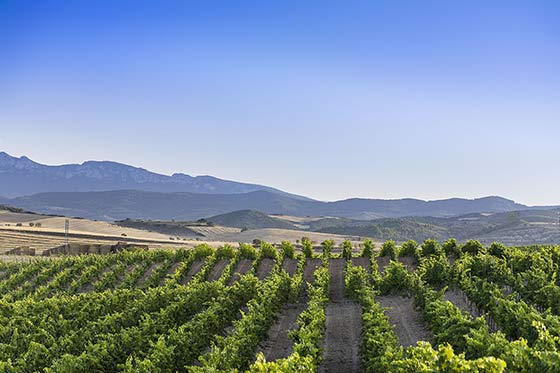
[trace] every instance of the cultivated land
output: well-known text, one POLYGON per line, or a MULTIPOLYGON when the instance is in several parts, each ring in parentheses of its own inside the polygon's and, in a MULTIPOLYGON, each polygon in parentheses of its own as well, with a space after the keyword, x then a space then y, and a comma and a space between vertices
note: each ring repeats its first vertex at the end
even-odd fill
POLYGON ((116 254, 64 256, 21 263, 0 262, 0 287, 2 300, 0 335, 0 359, 5 372, 132 372, 149 371, 156 366, 163 372, 229 372, 233 370, 257 372, 410 372, 423 365, 429 371, 499 372, 504 371, 558 371, 560 358, 560 286, 558 279, 560 248, 556 246, 511 248, 496 244, 486 248, 474 240, 460 246, 453 240, 440 245, 432 240, 419 245, 409 242, 399 248, 390 241, 375 249, 371 240, 362 244, 363 251, 352 250, 352 242, 342 242, 340 253, 334 253, 329 243, 325 243, 324 251, 311 254, 308 241, 300 254, 285 243, 281 248, 263 242, 258 248, 243 243, 238 249, 226 245, 214 249, 205 244, 189 250, 126 250, 116 254))
POLYGON ((256 229, 243 232, 237 228, 192 223, 187 226, 182 226, 178 223, 166 222, 140 222, 132 224, 135 228, 112 223, 76 218, 54 217, 31 213, 9 211, 0 209, 0 255, 10 250, 18 248, 28 248, 35 249, 38 256, 44 250, 63 245, 65 241, 64 230, 65 220, 70 220, 69 243, 92 244, 114 244, 121 242, 144 244, 152 248, 192 248, 204 241, 215 248, 226 243, 237 246, 238 242, 252 242, 255 238, 268 242, 280 242, 285 240, 295 242, 305 236, 316 242, 321 242, 332 237, 338 243, 349 237, 340 235, 331 235, 295 230, 269 229, 256 229), (163 229, 164 233, 158 232, 157 229, 163 229))

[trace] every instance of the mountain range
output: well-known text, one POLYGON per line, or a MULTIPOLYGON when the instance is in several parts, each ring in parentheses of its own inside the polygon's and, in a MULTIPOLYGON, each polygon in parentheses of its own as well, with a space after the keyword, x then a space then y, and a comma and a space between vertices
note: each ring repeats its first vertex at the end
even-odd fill
POLYGON ((307 199, 306 197, 290 194, 271 187, 220 179, 212 176, 192 176, 181 173, 176 173, 170 176, 152 172, 145 169, 111 161, 88 161, 81 164, 72 164, 53 166, 46 165, 35 162, 24 156, 18 158, 0 151, 0 195, 4 197, 15 197, 47 192, 81 192, 123 190, 137 190, 167 193, 176 192, 183 192, 213 194, 236 194, 263 190, 298 199, 307 199))
POLYGON ((281 214, 299 216, 329 216, 365 220, 411 216, 445 217, 484 212, 492 213, 544 208, 526 206, 501 197, 486 197, 472 200, 458 198, 430 201, 409 198, 390 200, 354 198, 331 202, 316 201, 306 197, 292 194, 271 187, 219 179, 211 176, 191 176, 183 174, 161 175, 144 169, 107 161, 91 161, 79 164, 48 166, 37 163, 26 157, 16 158, 0 151, 0 197, 0 203, 42 213, 82 217, 109 221, 126 219, 191 220, 242 210, 253 210, 268 214, 281 214))

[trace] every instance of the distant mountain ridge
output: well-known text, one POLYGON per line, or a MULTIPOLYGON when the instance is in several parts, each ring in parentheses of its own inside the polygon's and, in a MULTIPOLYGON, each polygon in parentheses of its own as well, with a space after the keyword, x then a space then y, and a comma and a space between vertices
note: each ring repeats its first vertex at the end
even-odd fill
POLYGON ((33 211, 49 214, 57 214, 103 220, 141 219, 162 220, 194 220, 241 210, 254 210, 269 214, 279 214, 299 216, 330 216, 363 220, 370 220, 374 218, 387 218, 413 216, 445 217, 487 212, 492 213, 541 208, 532 208, 501 197, 487 197, 473 200, 463 199, 456 199, 433 201, 424 201, 412 199, 395 200, 353 199, 331 202, 325 202, 297 199, 284 195, 267 191, 258 191, 240 194, 161 193, 132 190, 98 192, 58 192, 44 193, 4 200, 3 203, 33 211))
POLYGON ((156 173, 137 167, 110 161, 88 161, 81 164, 71 164, 55 166, 48 166, 35 162, 24 156, 18 158, 0 151, 0 197, 17 197, 48 192, 82 192, 124 190, 140 190, 166 193, 181 192, 216 194, 240 194, 263 190, 298 199, 308 199, 308 198, 284 192, 272 187, 220 179, 212 176, 199 176, 195 177, 180 173, 176 173, 170 176, 156 173))

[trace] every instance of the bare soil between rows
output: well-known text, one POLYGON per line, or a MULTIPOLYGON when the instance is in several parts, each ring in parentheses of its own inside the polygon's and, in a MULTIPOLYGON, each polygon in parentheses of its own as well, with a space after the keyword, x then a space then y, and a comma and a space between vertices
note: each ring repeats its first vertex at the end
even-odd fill
POLYGON ((413 299, 400 296, 391 295, 376 297, 376 302, 381 306, 386 308, 385 313, 393 327, 398 339, 400 345, 404 347, 415 345, 419 341, 430 341, 432 338, 430 331, 426 328, 423 322, 421 313, 415 309, 413 299))
POLYGON ((193 262, 192 262, 190 267, 187 272, 187 273, 180 281, 181 284, 184 285, 188 284, 197 273, 199 273, 203 266, 205 262, 202 259, 198 259, 193 262))
POLYGON ((162 278, 160 282, 160 286, 163 286, 168 278, 170 276, 174 275, 177 271, 179 267, 181 264, 181 262, 176 262, 172 264, 166 273, 166 275, 162 278))
POLYGON ((297 322, 298 316, 306 309, 306 304, 302 303, 298 303, 296 304, 288 304, 284 306, 280 312, 276 321, 269 330, 266 338, 259 349, 264 355, 267 361, 273 361, 287 357, 291 354, 293 347, 293 340, 289 338, 288 333, 297 328, 297 322))
POLYGON ((263 280, 269 275, 273 268, 276 262, 272 259, 267 258, 263 259, 262 259, 258 267, 256 275, 257 278, 262 281, 263 280))
POLYGON ((229 263, 229 259, 219 259, 214 265, 208 276, 207 281, 215 281, 219 279, 223 273, 223 272, 225 268, 228 264, 229 263))
POLYGON ((282 264, 282 266, 283 270, 287 272, 290 276, 294 276, 297 271, 298 262, 297 259, 287 258, 285 258, 282 264))
POLYGON ((352 265, 355 266, 364 268, 369 274, 371 268, 371 264, 369 258, 365 257, 358 257, 356 258, 352 258, 352 265))
POLYGON ((319 372, 324 373, 337 373, 362 372, 359 356, 359 348, 361 341, 361 333, 362 311, 361 306, 354 302, 345 302, 343 303, 329 303, 326 308, 326 325, 323 360, 319 372))
POLYGON ((362 311, 361 307, 358 303, 350 301, 345 298, 345 291, 344 270, 346 262, 344 259, 329 259, 329 273, 330 277, 329 288, 329 294, 330 302, 326 308, 326 328, 323 349, 323 361, 319 370, 322 373, 333 373, 362 372, 359 356, 359 348, 361 341, 362 311))
POLYGON ((305 264, 303 276, 303 280, 304 282, 308 282, 312 284, 314 283, 314 274, 318 267, 322 264, 322 260, 317 258, 307 258, 305 264))
POLYGON ((153 262, 147 269, 137 282, 136 286, 141 287, 143 287, 145 283, 147 280, 162 263, 160 262, 153 262))
POLYGON ((237 263, 233 274, 230 279, 229 283, 230 287, 232 285, 237 281, 244 275, 252 269, 252 261, 249 259, 243 258, 237 263))

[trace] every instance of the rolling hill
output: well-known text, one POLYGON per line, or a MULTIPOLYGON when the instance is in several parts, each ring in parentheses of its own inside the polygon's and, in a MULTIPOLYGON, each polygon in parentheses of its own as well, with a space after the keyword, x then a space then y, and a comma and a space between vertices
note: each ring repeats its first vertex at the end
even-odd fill
POLYGON ((254 210, 269 214, 280 214, 298 216, 326 216, 365 220, 384 217, 389 218, 412 216, 448 217, 483 212, 493 213, 523 210, 531 208, 500 197, 489 197, 471 200, 465 199, 456 199, 433 201, 425 201, 413 199, 391 200, 365 199, 351 199, 333 202, 324 202, 299 199, 273 192, 263 191, 235 194, 184 193, 166 193, 131 190, 96 192, 58 192, 44 193, 5 200, 6 204, 42 213, 81 217, 102 220, 144 219, 157 220, 194 220, 241 210, 254 210))
POLYGON ((233 227, 245 230, 250 229, 277 228, 278 229, 296 229, 295 225, 287 221, 273 217, 258 211, 250 210, 239 210, 241 211, 236 211, 211 217, 206 219, 211 222, 222 226, 233 227))

